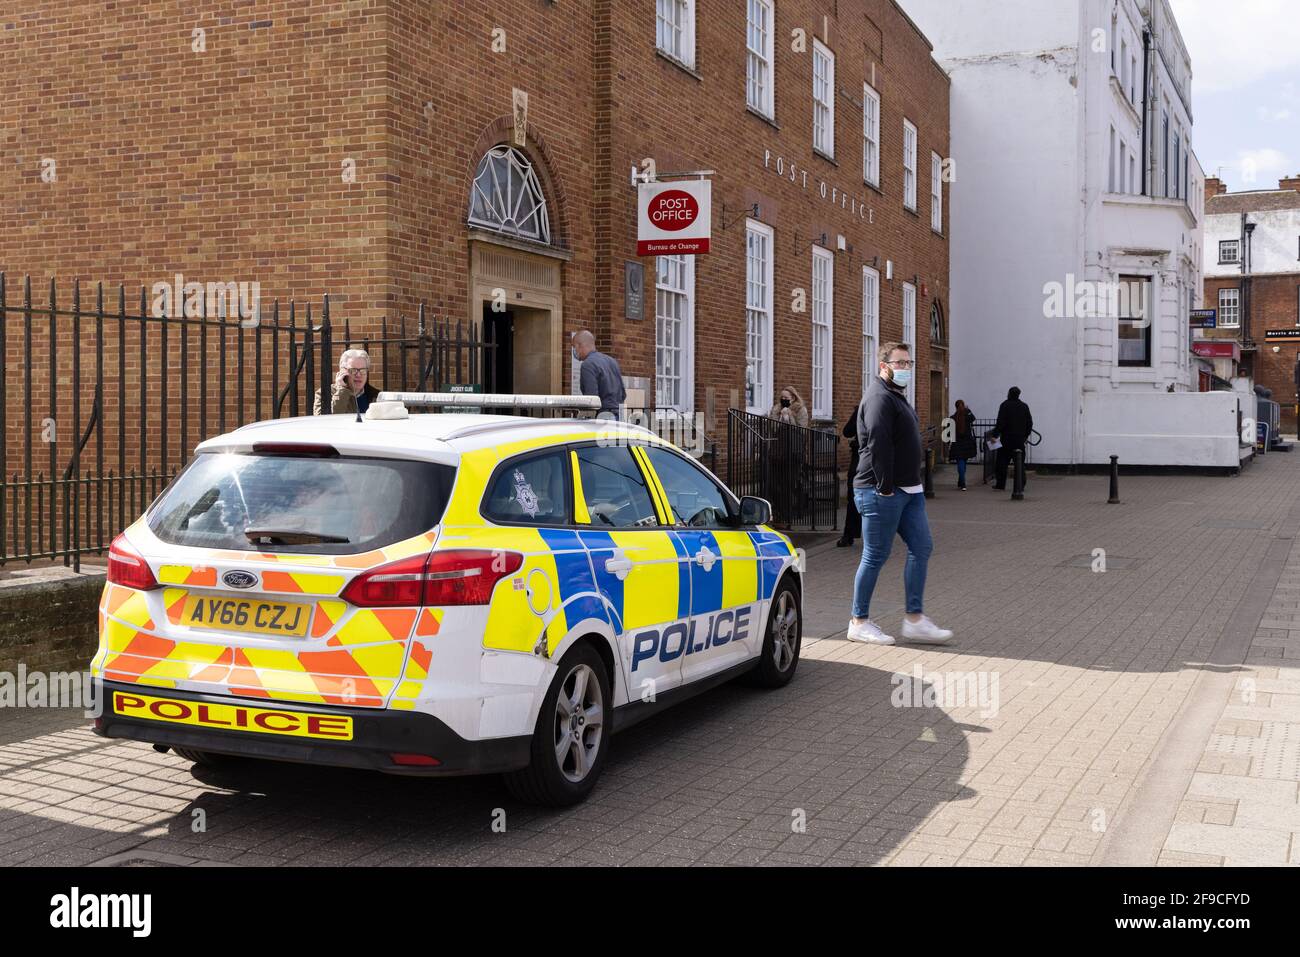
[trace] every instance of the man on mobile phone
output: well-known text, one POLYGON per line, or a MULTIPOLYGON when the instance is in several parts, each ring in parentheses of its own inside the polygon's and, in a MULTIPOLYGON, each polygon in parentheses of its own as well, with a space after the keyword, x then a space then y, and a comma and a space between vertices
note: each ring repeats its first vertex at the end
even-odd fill
MULTIPOLYGON (((364 350, 351 349, 344 351, 340 357, 339 369, 329 390, 329 414, 345 413, 364 414, 369 405, 379 394, 379 390, 368 382, 369 356, 364 350)), ((324 414, 325 388, 315 396, 313 414, 324 414)))
POLYGON ((952 631, 939 627, 922 613, 928 559, 932 550, 922 479, 922 445, 917 415, 905 395, 914 369, 908 344, 887 341, 878 352, 878 377, 873 377, 859 407, 856 424, 859 453, 853 495, 862 523, 863 553, 855 579, 852 617, 847 633, 848 640, 891 646, 896 641, 869 618, 869 605, 878 576, 890 553, 895 534, 900 535, 909 549, 904 571, 906 613, 902 625, 902 639, 917 643, 942 644, 952 637, 952 631))

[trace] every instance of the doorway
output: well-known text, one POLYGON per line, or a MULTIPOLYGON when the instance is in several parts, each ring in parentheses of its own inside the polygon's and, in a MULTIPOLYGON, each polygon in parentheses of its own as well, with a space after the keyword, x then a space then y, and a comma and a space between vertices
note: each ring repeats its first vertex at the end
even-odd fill
POLYGON ((944 393, 944 375, 942 371, 932 371, 930 373, 930 412, 929 426, 939 426, 946 415, 947 406, 946 397, 944 393))
POLYGON ((493 310, 491 302, 484 302, 481 307, 484 336, 494 347, 487 352, 483 377, 485 391, 496 393, 542 394, 553 392, 552 369, 555 363, 551 354, 553 333, 550 310, 510 305, 502 310, 493 310))

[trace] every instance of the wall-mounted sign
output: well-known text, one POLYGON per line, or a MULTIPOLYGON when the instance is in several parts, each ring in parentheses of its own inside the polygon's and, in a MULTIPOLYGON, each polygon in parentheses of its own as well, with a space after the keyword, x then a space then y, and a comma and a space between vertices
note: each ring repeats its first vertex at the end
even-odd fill
POLYGON ((1217 309, 1211 308, 1207 309, 1194 309, 1189 311, 1189 326, 1193 328, 1217 328, 1217 309))
MULTIPOLYGON (((447 393, 470 394, 477 394, 482 392, 482 384, 465 384, 443 383, 440 391, 447 393)), ((481 407, 463 406, 465 407, 456 407, 454 411, 467 414, 477 414, 481 412, 481 407)))
POLYGON ((625 319, 640 321, 644 318, 644 267, 642 263, 637 261, 625 261, 625 286, 624 290, 625 306, 625 319))
POLYGON ((1291 340, 1300 340, 1300 328, 1287 328, 1283 329, 1273 329, 1265 331, 1265 339, 1270 341, 1291 340))
POLYGON ((707 180, 662 183, 643 183, 638 185, 638 237, 637 252, 638 256, 694 254, 703 254, 709 251, 711 224, 711 183, 707 180))
POLYGON ((1240 360, 1240 346, 1235 340, 1218 340, 1202 339, 1192 342, 1192 352, 1199 356, 1209 358, 1231 358, 1235 360, 1240 360))

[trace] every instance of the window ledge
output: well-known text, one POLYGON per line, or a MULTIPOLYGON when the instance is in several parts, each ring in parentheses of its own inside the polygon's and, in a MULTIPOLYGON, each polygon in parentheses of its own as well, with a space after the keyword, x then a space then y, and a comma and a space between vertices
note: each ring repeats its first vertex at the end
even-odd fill
POLYGON ((468 239, 472 242, 476 241, 514 249, 568 262, 574 260, 574 253, 570 250, 521 237, 517 237, 468 224, 468 239))
POLYGON ((660 58, 669 63, 693 77, 698 81, 703 81, 703 77, 696 69, 666 52, 660 48, 656 47, 656 55, 660 58))
POLYGON ((776 122, 774 118, 763 113, 748 104, 746 106, 746 112, 754 116, 771 126, 779 132, 782 128, 776 122))
POLYGON ((819 157, 837 167, 839 165, 832 155, 827 154, 814 145, 813 150, 814 155, 819 157))
POLYGON ((1111 87, 1120 101, 1126 109, 1131 119, 1134 123, 1140 124, 1141 120, 1140 114, 1135 104, 1131 102, 1119 79, 1112 73, 1109 78, 1111 87))

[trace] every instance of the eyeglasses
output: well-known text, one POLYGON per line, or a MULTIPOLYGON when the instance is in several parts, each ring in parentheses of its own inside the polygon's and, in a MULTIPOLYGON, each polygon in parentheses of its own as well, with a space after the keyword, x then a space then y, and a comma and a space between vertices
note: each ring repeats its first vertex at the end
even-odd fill
POLYGON ((354 374, 364 374, 368 373, 368 368, 364 367, 346 367, 344 371, 354 374))
POLYGON ((887 360, 885 364, 902 369, 908 369, 913 367, 914 363, 910 360, 887 360))

